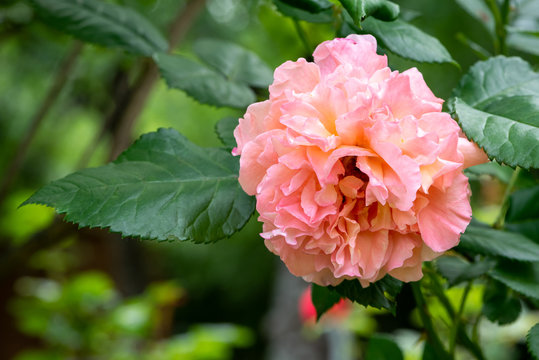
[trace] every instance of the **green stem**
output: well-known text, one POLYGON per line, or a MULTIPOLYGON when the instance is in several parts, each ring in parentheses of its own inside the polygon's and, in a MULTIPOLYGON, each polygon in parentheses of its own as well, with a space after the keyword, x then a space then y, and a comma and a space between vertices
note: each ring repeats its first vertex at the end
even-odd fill
POLYGON ((449 352, 453 359, 455 356, 456 342, 459 328, 461 324, 461 320, 465 305, 468 295, 472 285, 472 281, 469 281, 466 286, 463 293, 458 311, 455 317, 454 316, 454 321, 450 341, 449 352))
POLYGON ((490 10, 494 18, 495 24, 495 31, 496 35, 495 44, 495 52, 498 54, 506 54, 506 38, 505 21, 509 16, 503 16, 497 3, 496 0, 485 0, 486 4, 490 10))
POLYGON ((438 359, 443 360, 450 358, 442 343, 435 330, 433 324, 431 320, 431 316, 428 311, 427 305, 421 290, 419 282, 412 282, 411 285, 413 293, 417 306, 418 311, 424 327, 426 331, 429 344, 431 345, 437 354, 438 359))
POLYGON ((309 56, 314 52, 311 48, 307 39, 307 36, 301 25, 297 19, 294 19, 293 22, 299 37, 305 49, 305 50, 309 56))
POLYGON ((509 201, 511 193, 512 193, 519 176, 521 172, 521 168, 517 167, 513 173, 511 178, 506 188, 502 202, 502 205, 499 213, 493 225, 494 228, 499 229, 503 228, 506 214, 508 210, 509 206, 509 201))

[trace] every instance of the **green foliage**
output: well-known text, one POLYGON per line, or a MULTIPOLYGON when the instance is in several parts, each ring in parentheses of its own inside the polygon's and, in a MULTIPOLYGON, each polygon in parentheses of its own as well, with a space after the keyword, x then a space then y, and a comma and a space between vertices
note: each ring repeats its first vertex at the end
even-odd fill
POLYGON ((485 149, 488 155, 511 166, 532 167, 539 168, 539 146, 536 141, 539 137, 539 126, 537 115, 539 111, 539 103, 537 99, 539 92, 539 74, 533 71, 529 64, 518 58, 508 58, 500 56, 475 64, 461 80, 454 92, 454 97, 449 105, 467 136, 485 149))
POLYGON ((282 2, 291 6, 313 13, 319 13, 332 7, 332 3, 327 0, 279 0, 282 2))
POLYGON ((374 335, 369 339, 365 360, 403 360, 404 358, 401 350, 397 344, 392 340, 386 336, 380 335, 374 335))
POLYGON ((332 308, 336 304, 340 301, 341 297, 337 292, 330 288, 312 284, 311 291, 311 299, 314 306, 316 310, 317 316, 317 320, 326 312, 332 308))
POLYGON ((455 62, 445 47, 435 38, 427 34, 418 28, 404 21, 398 19, 390 22, 382 21, 372 17, 368 17, 362 24, 363 32, 373 34, 379 41, 380 46, 387 48, 392 52, 404 58, 420 62, 431 63, 455 63, 455 62))
POLYGON ((360 304, 364 306, 369 306, 380 309, 386 309, 390 311, 394 314, 396 310, 395 298, 399 293, 402 286, 402 282, 386 274, 386 276, 374 283, 371 283, 367 288, 362 287, 358 280, 345 280, 340 284, 335 287, 330 287, 330 289, 335 289, 340 295, 360 304))
POLYGON ((483 296, 483 304, 482 313, 491 321, 503 325, 511 323, 517 320, 521 312, 522 308, 520 300, 514 296, 513 292, 504 285, 496 281, 492 281, 488 283, 483 296))
POLYGON ((483 255, 489 255, 522 261, 532 261, 539 262, 539 244, 518 233, 498 230, 474 224, 470 224, 462 236, 459 248, 483 255))
POLYGON ((297 20, 302 20, 314 23, 330 23, 333 19, 333 11, 331 8, 321 11, 317 13, 312 13, 306 10, 296 7, 290 5, 281 0, 273 0, 273 2, 277 8, 282 14, 297 20))
POLYGON ((200 63, 179 55, 170 55, 161 53, 153 56, 160 69, 162 76, 170 87, 180 89, 184 91, 196 100, 202 103, 218 106, 227 106, 235 108, 243 108, 255 101, 255 96, 253 92, 247 85, 233 81, 227 79, 216 71, 200 63))
POLYGON ((503 283, 512 289, 520 293, 533 299, 539 299, 539 286, 536 285, 539 283, 539 262, 532 263, 509 261, 503 261, 498 264, 490 275, 495 279, 503 283))
POLYGON ((489 258, 471 263, 457 256, 444 256, 436 260, 436 266, 439 271, 449 282, 451 286, 458 284, 464 281, 469 281, 485 274, 491 270, 495 266, 495 261, 489 258))
POLYGON ((60 213, 66 213, 66 220, 76 222, 82 226, 99 227, 110 227, 111 231, 119 232, 126 236, 135 236, 147 239, 170 240, 190 240, 201 243, 215 241, 230 236, 244 225, 254 211, 254 200, 243 192, 237 180, 238 161, 223 149, 199 148, 172 129, 162 129, 157 132, 144 135, 114 162, 101 167, 82 170, 45 186, 23 204, 41 204, 53 207, 60 213))
POLYGON ((193 48, 194 51, 200 59, 212 67, 223 75, 229 80, 247 84, 255 87, 266 88, 273 82, 273 71, 253 52, 231 42, 209 38, 196 41, 193 48))
POLYGON ((222 142, 225 147, 230 150, 236 146, 236 141, 233 133, 238 124, 238 118, 232 117, 225 117, 216 123, 215 130, 219 138, 222 142))
POLYGON ((520 190, 513 193, 509 199, 509 208, 506 216, 505 227, 513 231, 519 232, 533 240, 537 243, 539 240, 539 186, 520 190))
POLYGON ((527 342, 528 348, 530 352, 535 358, 535 359, 539 359, 539 323, 533 326, 528 333, 527 338, 527 342))
POLYGON ((112 4, 99 0, 31 0, 38 13, 47 24, 82 40, 110 47, 119 47, 135 54, 150 56, 154 53, 166 51, 168 47, 167 42, 160 32, 145 18, 130 8, 112 4))

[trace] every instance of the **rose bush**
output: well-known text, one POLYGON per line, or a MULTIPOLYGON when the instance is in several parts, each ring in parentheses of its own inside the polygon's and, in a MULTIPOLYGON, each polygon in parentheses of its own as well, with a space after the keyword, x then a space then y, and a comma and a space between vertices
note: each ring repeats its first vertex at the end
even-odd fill
POLYGON ((351 35, 344 39, 337 39, 319 44, 314 53, 314 64, 301 58, 295 62, 288 61, 276 69, 269 100, 250 105, 234 133, 237 143, 233 153, 241 156, 239 181, 246 192, 256 196, 266 246, 281 258, 293 274, 323 286, 336 285, 344 280, 357 278, 364 287, 388 274, 403 281, 414 281, 422 278, 421 261, 431 260, 457 244, 471 217, 470 192, 467 179, 461 171, 466 167, 486 161, 486 155, 463 136, 458 125, 447 113, 441 112, 443 101, 433 95, 417 69, 413 68, 401 73, 389 70, 386 57, 376 53, 377 46, 375 38, 369 35, 351 35))

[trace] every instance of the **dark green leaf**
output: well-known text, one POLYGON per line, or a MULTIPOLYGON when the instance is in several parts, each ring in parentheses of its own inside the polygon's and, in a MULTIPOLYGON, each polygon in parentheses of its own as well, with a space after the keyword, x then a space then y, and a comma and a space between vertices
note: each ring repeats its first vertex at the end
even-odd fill
POLYGON ((478 254, 494 256, 523 261, 539 261, 539 244, 518 233, 503 231, 471 224, 462 235, 458 248, 471 251, 478 254))
POLYGON ((215 241, 230 236, 244 225, 254 210, 254 199, 244 193, 238 183, 238 160, 224 150, 197 147, 173 129, 161 129, 156 132, 144 135, 115 161, 105 166, 81 170, 45 186, 23 204, 42 204, 56 208, 57 212, 66 214, 65 219, 83 226, 109 228, 126 236, 136 236, 146 239, 169 240, 190 240, 202 243, 215 241))
POLYGON ((539 262, 532 263, 512 261, 503 261, 498 264, 491 274, 492 277, 508 286, 512 289, 524 295, 535 299, 539 299, 539 262))
POLYGON ((394 299, 399 292, 402 286, 402 282, 388 275, 386 275, 383 279, 371 284, 367 288, 363 288, 358 280, 345 280, 334 288, 338 293, 347 298, 364 306, 370 306, 380 309, 384 308, 389 310, 394 314, 396 309, 394 299))
POLYGON ((365 0, 339 0, 344 8, 348 13, 353 20, 354 24, 359 25, 362 18, 366 17, 365 6, 365 0))
POLYGON ((234 117, 225 117, 216 123, 215 129, 218 136, 227 149, 232 150, 236 145, 236 141, 233 133, 235 129, 238 125, 238 118, 234 117))
POLYGON ((183 90, 196 100, 202 103, 218 106, 227 106, 237 108, 244 108, 256 100, 253 91, 246 85, 227 80, 222 75, 211 69, 199 63, 179 55, 155 54, 154 58, 160 69, 162 77, 166 80, 167 84, 171 87, 183 90))
POLYGON ((379 41, 381 46, 404 58, 427 63, 455 63, 451 56, 444 46, 435 38, 429 35, 412 25, 401 20, 397 20, 389 22, 378 20, 370 16, 362 22, 362 27, 365 32, 373 34, 379 41))
POLYGON ((290 6, 313 13, 319 13, 332 7, 332 3, 327 0, 279 0, 282 2, 290 6))
POLYGON ((510 205, 506 216, 505 227, 510 230, 518 232, 538 242, 539 242, 539 185, 531 188, 520 190, 513 193, 510 197, 510 205))
POLYGON ((431 345, 427 340, 424 345, 422 360, 439 360, 438 352, 436 350, 433 345, 431 345))
POLYGON ((404 358, 401 350, 397 344, 391 339, 386 336, 380 335, 373 335, 370 339, 368 345, 365 360, 401 360, 404 358))
POLYGON ((154 53, 166 51, 168 47, 168 43, 159 31, 145 18, 130 8, 120 6, 97 0, 31 0, 38 13, 47 24, 59 30, 74 36, 84 41, 95 43, 105 46, 122 48, 132 53, 150 56, 154 53))
POLYGON ((535 357, 535 359, 539 360, 539 323, 533 326, 528 333, 527 338, 527 343, 529 352, 535 357))
POLYGON ((273 80, 273 71, 254 53, 236 44, 225 41, 213 39, 203 39, 195 42, 193 48, 198 57, 203 61, 225 76, 229 80, 246 83, 253 86, 265 88, 269 86, 273 80))
POLYGON ((451 286, 455 285, 463 281, 467 281, 478 277, 485 274, 493 268, 495 264, 494 260, 487 258, 483 260, 471 263, 459 257, 453 256, 444 256, 436 260, 436 266, 440 272, 449 282, 451 286))
POLYGON ((459 98, 453 99, 452 106, 457 120, 468 137, 484 149, 488 155, 511 166, 520 166, 524 168, 539 168, 539 97, 526 95, 524 96, 512 96, 502 97, 490 104, 482 111, 470 106, 459 98))
POLYGON ((501 325, 509 324, 517 320, 522 309, 520 300, 516 297, 508 287, 496 281, 490 281, 487 286, 483 295, 483 306, 482 311, 488 319, 501 325))
POLYGON ((326 10, 322 11, 318 13, 312 13, 289 5, 279 0, 273 0, 278 10, 283 14, 297 20, 303 20, 308 22, 317 23, 328 23, 333 21, 333 9, 330 8, 326 10))
POLYGON ((317 320, 326 312, 332 308, 336 304, 340 301, 341 297, 335 290, 327 287, 323 287, 312 283, 311 294, 311 299, 314 306, 316 310, 317 316, 317 320))
POLYGON ((399 16, 400 10, 399 5, 391 1, 385 0, 364 0, 365 4, 365 10, 366 16, 371 16, 380 20, 387 21, 391 21, 395 20, 399 16))

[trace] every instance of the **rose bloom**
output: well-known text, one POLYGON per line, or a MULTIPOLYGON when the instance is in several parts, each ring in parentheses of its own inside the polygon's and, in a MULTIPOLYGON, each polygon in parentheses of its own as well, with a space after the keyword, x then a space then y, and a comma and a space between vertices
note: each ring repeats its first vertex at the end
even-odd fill
POLYGON ((458 125, 447 113, 441 112, 443 100, 435 97, 415 67, 401 73, 388 69, 386 56, 376 55, 376 39, 369 35, 351 35, 346 38, 323 42, 314 50, 314 64, 301 58, 295 62, 287 61, 275 70, 273 84, 269 87, 270 99, 250 105, 234 133, 237 143, 233 155, 241 155, 239 181, 245 192, 256 196, 266 247, 281 258, 293 274, 323 286, 336 285, 346 279, 358 279, 364 287, 388 274, 403 281, 416 281, 422 277, 422 261, 432 260, 457 244, 471 217, 470 192, 467 179, 462 172, 463 168, 487 161, 486 155, 463 136, 458 125))

